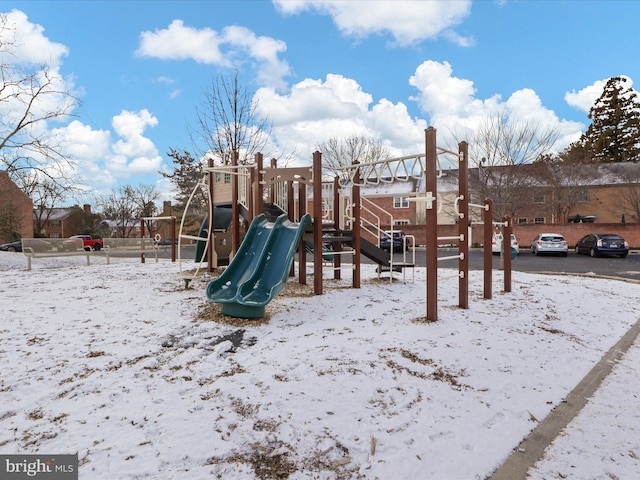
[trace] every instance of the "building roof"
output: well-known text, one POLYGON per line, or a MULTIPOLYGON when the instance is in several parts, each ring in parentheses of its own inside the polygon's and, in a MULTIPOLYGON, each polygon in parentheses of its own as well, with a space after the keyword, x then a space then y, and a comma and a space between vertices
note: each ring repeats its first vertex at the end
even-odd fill
MULTIPOLYGON (((83 211, 80 207, 74 206, 76 207, 57 208, 53 208, 50 212, 48 218, 47 216, 48 221, 63 220, 67 218, 71 215, 79 211, 83 211)), ((35 211, 34 214, 35 217, 35 211)))

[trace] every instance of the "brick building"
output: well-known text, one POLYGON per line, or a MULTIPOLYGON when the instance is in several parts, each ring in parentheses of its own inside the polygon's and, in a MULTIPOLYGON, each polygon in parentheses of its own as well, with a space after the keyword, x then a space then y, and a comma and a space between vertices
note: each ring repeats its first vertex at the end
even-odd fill
POLYGON ((74 235, 85 233, 85 229, 92 224, 92 214, 90 205, 84 205, 83 209, 78 206, 59 208, 44 209, 36 208, 33 213, 34 223, 34 231, 38 231, 39 235, 49 238, 67 238, 74 235))
POLYGON ((10 179, 7 171, 0 171, 0 243, 5 243, 13 241, 23 237, 33 237, 33 205, 31 199, 10 179))

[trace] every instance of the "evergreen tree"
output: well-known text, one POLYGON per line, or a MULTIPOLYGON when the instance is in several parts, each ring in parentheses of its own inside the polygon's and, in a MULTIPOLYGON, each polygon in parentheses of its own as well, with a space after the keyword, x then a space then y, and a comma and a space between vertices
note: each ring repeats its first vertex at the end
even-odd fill
POLYGON ((624 77, 612 77, 607 82, 600 97, 595 102, 588 115, 592 122, 580 140, 587 150, 591 152, 595 162, 615 162, 636 161, 640 160, 640 101, 633 89, 624 85, 629 80, 624 77))
MULTIPOLYGON (((169 179, 175 187, 176 191, 175 197, 177 202, 176 208, 177 212, 183 210, 189 198, 198 182, 202 181, 204 174, 203 167, 203 163, 197 160, 186 150, 181 152, 172 148, 167 155, 173 159, 174 167, 173 173, 169 174, 163 172, 159 172, 163 177, 169 179)), ((192 211, 201 214, 205 214, 207 210, 208 200, 203 192, 198 191, 192 200, 192 211)))

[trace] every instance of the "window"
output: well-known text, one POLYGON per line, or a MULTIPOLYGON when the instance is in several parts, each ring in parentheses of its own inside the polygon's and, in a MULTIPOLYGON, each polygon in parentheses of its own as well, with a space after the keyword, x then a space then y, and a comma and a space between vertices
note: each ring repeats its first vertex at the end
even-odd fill
POLYGON ((50 226, 53 227, 60 227, 60 220, 50 220, 49 223, 50 226))
POLYGON ((536 224, 544 224, 545 222, 545 218, 543 217, 535 217, 534 222, 536 224))
POLYGON ((545 203, 545 195, 542 193, 534 193, 533 198, 533 203, 540 204, 545 203))
POLYGON ((221 181, 221 173, 219 172, 215 172, 215 183, 220 183, 221 181))
POLYGON ((394 226, 401 225, 409 225, 410 223, 408 219, 402 219, 400 220, 394 220, 394 226))
POLYGON ((520 225, 526 224, 528 223, 528 219, 525 217, 521 217, 517 219, 517 224, 520 225))
POLYGON ((409 204, 408 197, 394 197, 394 208, 408 208, 409 204))
POLYGON ((224 183, 226 184, 230 184, 231 182, 231 174, 229 173, 225 173, 224 176, 224 183))
POLYGON ((589 201, 589 191, 585 189, 582 189, 584 190, 580 190, 577 194, 577 198, 576 201, 584 203, 589 201))

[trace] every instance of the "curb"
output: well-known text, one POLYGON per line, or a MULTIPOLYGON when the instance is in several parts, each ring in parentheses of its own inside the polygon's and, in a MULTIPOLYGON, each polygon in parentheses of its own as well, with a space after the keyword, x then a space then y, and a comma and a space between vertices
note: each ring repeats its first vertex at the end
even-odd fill
POLYGON ((545 450, 561 432, 578 414, 614 367, 626 353, 640 333, 640 320, 638 320, 612 348, 608 351, 594 367, 554 410, 518 445, 504 463, 489 476, 487 480, 525 480, 529 469, 543 456, 545 450))

